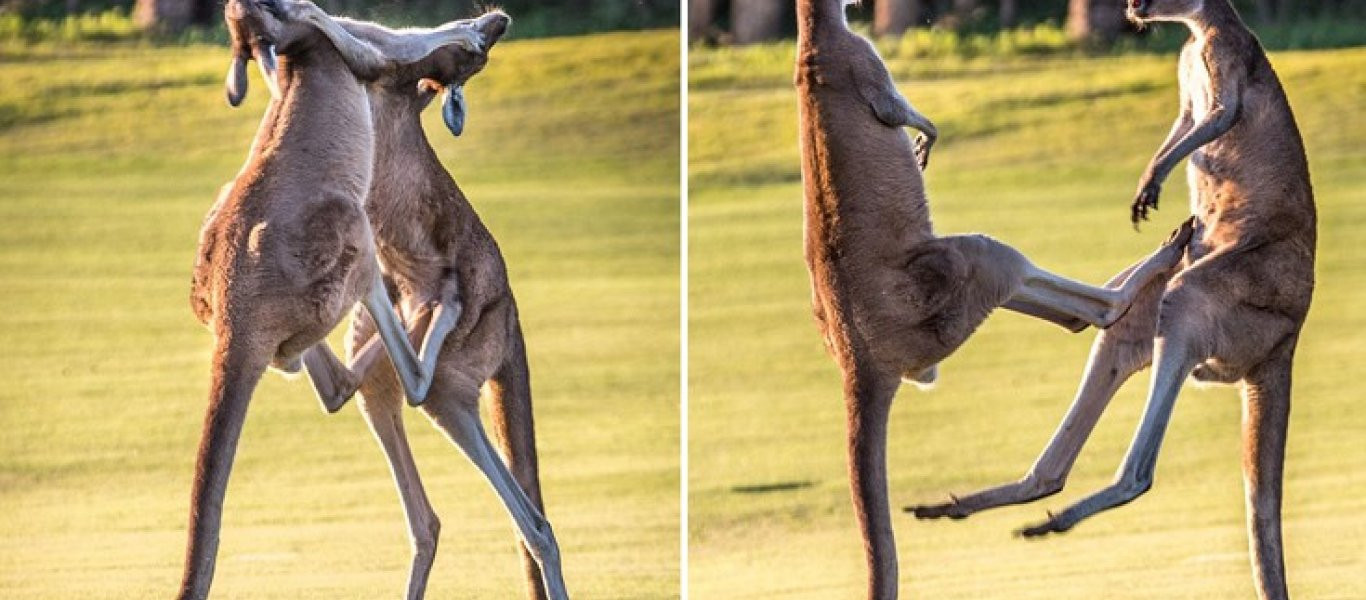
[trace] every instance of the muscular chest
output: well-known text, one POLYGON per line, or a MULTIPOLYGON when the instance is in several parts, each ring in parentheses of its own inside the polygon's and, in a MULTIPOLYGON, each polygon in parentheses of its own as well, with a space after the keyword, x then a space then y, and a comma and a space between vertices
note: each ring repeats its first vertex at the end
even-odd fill
POLYGON ((1214 94, 1211 74, 1204 58, 1206 41, 1196 40, 1183 51, 1180 69, 1180 81, 1190 107, 1192 119, 1197 123, 1202 122, 1211 111, 1214 104, 1214 94))

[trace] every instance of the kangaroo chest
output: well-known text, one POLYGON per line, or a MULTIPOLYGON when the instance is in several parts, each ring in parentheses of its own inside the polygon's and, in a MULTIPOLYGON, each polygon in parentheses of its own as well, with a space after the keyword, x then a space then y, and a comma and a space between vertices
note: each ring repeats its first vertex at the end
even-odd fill
MULTIPOLYGON (((1205 59, 1208 42, 1205 38, 1197 36, 1182 52, 1179 69, 1179 80, 1189 109, 1193 127, 1197 127, 1208 118, 1215 106, 1215 94, 1213 86, 1213 76, 1205 59)), ((1203 147, 1192 152, 1187 167, 1187 177, 1190 196, 1190 207, 1192 214, 1200 215, 1204 213, 1203 203, 1208 199, 1203 198, 1201 179, 1204 174, 1201 165, 1207 164, 1203 147)))
POLYGON ((1183 52, 1180 69, 1180 79, 1189 103, 1193 122, 1200 123, 1209 115, 1214 105, 1214 94, 1211 74, 1204 58, 1208 41, 1202 38, 1196 38, 1183 52))

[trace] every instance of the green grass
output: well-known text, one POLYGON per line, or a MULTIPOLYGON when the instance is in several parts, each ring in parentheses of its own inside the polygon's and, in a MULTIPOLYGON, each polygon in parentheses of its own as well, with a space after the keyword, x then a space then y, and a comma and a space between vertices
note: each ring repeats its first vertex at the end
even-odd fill
MULTIPOLYGON (((200 224, 220 186, 237 172, 266 103, 265 87, 255 79, 246 106, 235 111, 224 104, 221 80, 229 58, 225 48, 209 46, 158 48, 82 44, 8 49, 0 58, 0 322, 0 381, 0 594, 7 598, 133 598, 169 596, 179 581, 191 475, 205 404, 211 336, 191 317, 187 286, 200 224)), ((446 134, 434 109, 425 114, 436 147, 501 244, 520 303, 529 345, 545 496, 562 548, 568 588, 584 598, 666 598, 678 595, 678 31, 500 43, 486 72, 470 83, 470 126, 459 141, 446 134)), ((255 395, 229 491, 214 592, 224 598, 374 598, 399 595, 410 555, 403 518, 382 454, 353 408, 325 417, 305 382, 268 375, 255 395)), ((445 527, 429 591, 432 597, 519 597, 522 589, 510 521, 476 470, 421 417, 410 411, 409 433, 430 494, 445 527)))
MULTIPOLYGON (((860 598, 866 576, 845 477, 843 407, 837 370, 823 351, 809 311, 809 287, 801 253, 801 197, 790 43, 743 50, 699 51, 691 56, 689 269, 690 584, 693 598, 860 598)), ((987 232, 1019 248, 1043 267, 1086 281, 1099 283, 1160 243, 1185 215, 1184 169, 1168 181, 1161 213, 1137 235, 1128 225, 1128 207, 1138 176, 1176 115, 1175 55, 1098 57, 896 59, 890 66, 906 96, 939 124, 942 135, 927 177, 936 226, 940 232, 987 232)), ((1251 598, 1240 474, 1239 401, 1234 388, 1183 391, 1150 493, 1127 506, 1093 517, 1068 534, 1039 541, 1014 540, 1010 532, 1107 484, 1132 436, 1147 388, 1146 371, 1120 392, 1082 455, 1065 492, 1034 504, 991 511, 960 522, 920 522, 896 513, 903 594, 917 598, 1251 598)), ((1366 100, 1366 49, 1273 53, 1307 143, 1320 214, 1318 289, 1298 353, 1286 486, 1286 537, 1291 591, 1296 597, 1345 599, 1366 597, 1366 451, 1361 393, 1348 376, 1366 353, 1361 236, 1366 229, 1366 124, 1356 117, 1366 100)), ((1021 476, 1049 437, 1073 395, 1093 334, 1071 335, 1041 322, 1002 312, 941 367, 939 387, 928 394, 905 389, 893 411, 889 452, 890 493, 895 507, 937 500, 1021 476)))

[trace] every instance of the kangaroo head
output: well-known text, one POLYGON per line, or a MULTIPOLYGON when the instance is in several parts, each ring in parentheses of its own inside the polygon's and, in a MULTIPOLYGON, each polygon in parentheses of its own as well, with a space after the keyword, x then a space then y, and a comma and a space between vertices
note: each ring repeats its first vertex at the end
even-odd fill
POLYGON ((427 94, 426 101, 443 89, 447 92, 442 105, 443 120, 452 135, 459 136, 463 131, 467 108, 463 91, 464 84, 483 69, 488 59, 488 51, 506 31, 511 19, 502 11, 491 11, 477 18, 465 21, 482 34, 484 42, 483 51, 477 52, 455 45, 443 46, 431 54, 417 73, 420 78, 418 85, 419 94, 427 94))
POLYGON ((337 20, 347 33, 375 47, 393 67, 385 70, 371 90, 386 97, 414 100, 422 109, 441 91, 447 91, 443 105, 443 118, 449 130, 457 137, 463 131, 466 109, 462 86, 487 65, 489 50, 506 32, 511 20, 504 12, 495 10, 476 18, 453 21, 434 28, 390 29, 374 23, 344 19, 337 20))
POLYGON ((233 53, 233 57, 226 83, 228 102, 233 106, 239 106, 247 91, 246 61, 255 59, 273 96, 280 95, 276 80, 276 53, 285 54, 307 47, 320 35, 316 24, 300 17, 305 11, 322 12, 306 0, 228 0, 225 4, 225 19, 233 53))
POLYGON ((278 32, 281 27, 278 14, 281 10, 277 0, 228 0, 225 5, 225 19, 233 55, 226 81, 226 94, 228 103, 232 106, 238 106, 246 95, 247 87, 246 62, 255 59, 269 85, 274 81, 278 32))

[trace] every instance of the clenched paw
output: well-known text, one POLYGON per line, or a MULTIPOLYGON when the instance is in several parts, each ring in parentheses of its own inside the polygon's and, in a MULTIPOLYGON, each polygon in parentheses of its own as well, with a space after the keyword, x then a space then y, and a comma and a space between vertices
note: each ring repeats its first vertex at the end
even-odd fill
POLYGON ((1165 244, 1173 246, 1183 247, 1189 244, 1193 236, 1197 222, 1197 217, 1193 216, 1185 221, 1176 229, 1172 233, 1165 244))
POLYGON ((914 143, 914 151, 918 165, 922 171, 927 169, 929 159, 930 151, 936 140, 922 133, 917 136, 914 143))
POLYGON ((1131 206, 1131 221, 1137 229, 1140 220, 1148 220, 1150 210, 1157 210, 1161 186, 1155 182, 1148 182, 1142 186, 1131 206))
POLYGON ((483 52, 484 40, 482 34, 475 30, 471 29, 467 29, 463 31, 466 35, 455 39, 453 44, 462 49, 470 52, 477 53, 483 52))

